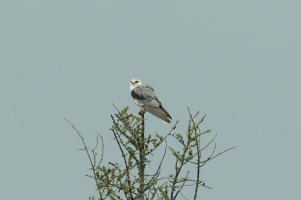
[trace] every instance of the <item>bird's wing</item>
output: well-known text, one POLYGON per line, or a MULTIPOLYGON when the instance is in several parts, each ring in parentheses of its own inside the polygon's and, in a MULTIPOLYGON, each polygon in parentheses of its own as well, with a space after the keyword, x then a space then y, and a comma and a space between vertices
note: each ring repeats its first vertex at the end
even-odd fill
POLYGON ((146 111, 150 113, 164 121, 168 123, 170 123, 172 119, 172 118, 168 112, 164 109, 162 105, 158 106, 160 107, 152 107, 146 106, 142 106, 146 111))
POLYGON ((156 96, 154 89, 151 86, 147 85, 140 85, 133 89, 131 93, 132 97, 148 112, 156 116, 164 121, 168 123, 170 123, 172 118, 169 113, 165 110, 161 103, 156 96))
POLYGON ((158 107, 162 104, 161 103, 156 96, 155 93, 154 89, 151 86, 147 85, 141 85, 139 86, 138 86, 131 91, 131 94, 132 96, 139 104, 151 107, 158 107))

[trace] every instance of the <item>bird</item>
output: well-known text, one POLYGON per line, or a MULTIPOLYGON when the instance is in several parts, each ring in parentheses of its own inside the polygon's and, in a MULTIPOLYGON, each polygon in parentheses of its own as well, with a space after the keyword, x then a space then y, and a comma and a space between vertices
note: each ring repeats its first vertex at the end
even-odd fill
POLYGON ((151 86, 147 84, 143 85, 140 79, 133 78, 130 82, 130 86, 131 96, 133 97, 134 101, 141 109, 139 113, 143 117, 145 112, 148 112, 159 118, 165 122, 169 123, 173 120, 171 116, 162 105, 162 104, 157 97, 155 93, 155 90, 151 86))

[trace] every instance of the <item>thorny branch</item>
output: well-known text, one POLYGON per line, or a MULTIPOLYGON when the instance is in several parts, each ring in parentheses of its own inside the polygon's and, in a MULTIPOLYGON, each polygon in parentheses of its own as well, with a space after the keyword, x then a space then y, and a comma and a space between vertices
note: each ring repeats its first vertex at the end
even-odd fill
POLYGON ((82 135, 69 120, 65 119, 68 123, 75 131, 81 139, 83 146, 82 150, 86 152, 91 166, 92 174, 88 176, 94 179, 98 193, 98 200, 108 199, 119 200, 125 199, 130 200, 153 200, 157 199, 168 200, 176 200, 180 194, 184 199, 188 199, 183 192, 183 188, 193 187, 192 199, 196 200, 200 187, 212 189, 201 180, 201 168, 208 162, 228 151, 234 149, 236 146, 227 149, 221 152, 216 153, 217 146, 215 141, 216 135, 207 143, 203 144, 201 138, 209 133, 210 130, 201 131, 201 125, 205 120, 205 115, 199 119, 199 112, 193 115, 187 107, 189 116, 187 131, 183 133, 179 133, 175 132, 179 121, 175 122, 170 131, 164 136, 146 134, 145 125, 144 112, 139 112, 140 116, 129 114, 127 107, 119 111, 114 105, 117 113, 111 116, 113 124, 111 130, 120 152, 124 164, 109 162, 107 168, 102 164, 103 160, 103 149, 104 151, 103 139, 98 133, 94 149, 89 149, 82 135), (167 147, 169 147, 171 154, 175 159, 175 169, 173 173, 168 175, 162 174, 161 170, 167 153, 167 147), (151 162, 154 153, 165 142, 165 148, 159 163, 157 165, 156 170, 151 173, 147 172, 146 166, 154 166, 151 162), (178 143, 175 147, 169 146, 167 140, 169 136, 175 138, 178 143), (97 162, 97 148, 100 144, 102 148, 99 162, 97 162), (209 146, 213 145, 213 149, 207 158, 203 159, 209 146), (195 169, 196 176, 191 173, 190 169, 195 169))
MULTIPOLYGON (((93 173, 94 176, 93 177, 95 181, 95 182, 97 186, 98 178, 98 174, 96 170, 97 167, 100 166, 103 160, 103 154, 104 148, 103 137, 98 134, 97 141, 97 143, 95 147, 92 151, 92 157, 87 146, 84 138, 79 131, 68 119, 64 119, 75 131, 80 138, 83 146, 84 148, 79 150, 84 150, 86 154, 88 157, 90 164, 92 168, 91 169, 93 173), (96 157, 97 155, 95 151, 97 148, 98 142, 98 138, 100 138, 102 143, 102 152, 100 160, 98 164, 97 166, 96 164, 96 157)), ((99 194, 99 196, 100 200, 103 200, 102 195, 102 194, 101 190, 97 187, 96 187, 99 194)))

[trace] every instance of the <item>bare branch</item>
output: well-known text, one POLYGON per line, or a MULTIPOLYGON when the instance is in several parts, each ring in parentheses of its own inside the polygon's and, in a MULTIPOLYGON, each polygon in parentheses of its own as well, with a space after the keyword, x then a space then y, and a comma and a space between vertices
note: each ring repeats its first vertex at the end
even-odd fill
POLYGON ((64 120, 72 127, 80 138, 84 147, 84 151, 86 152, 86 156, 87 155, 90 162, 91 168, 92 166, 92 170, 94 177, 95 182, 97 189, 97 190, 99 194, 100 199, 103 200, 101 190, 97 187, 97 183, 98 183, 96 170, 95 165, 93 162, 92 158, 88 150, 88 146, 87 148, 84 138, 79 131, 69 120, 65 118, 64 120))
POLYGON ((232 150, 233 149, 237 147, 235 146, 232 147, 227 149, 219 153, 214 156, 212 155, 210 156, 205 160, 201 162, 201 164, 202 162, 201 167, 205 165, 208 161, 212 160, 217 157, 223 154, 228 151, 232 150))

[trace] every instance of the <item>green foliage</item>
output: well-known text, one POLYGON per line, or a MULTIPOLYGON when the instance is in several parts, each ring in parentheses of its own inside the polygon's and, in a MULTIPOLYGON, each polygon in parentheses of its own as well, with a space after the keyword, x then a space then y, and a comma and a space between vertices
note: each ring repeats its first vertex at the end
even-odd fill
MULTIPOLYGON (((192 115, 188 108, 189 117, 187 131, 181 132, 176 132, 177 121, 169 132, 163 136, 158 134, 145 136, 144 123, 144 116, 138 116, 128 113, 128 106, 111 116, 113 124, 111 129, 120 152, 123 162, 119 163, 114 163, 110 162, 106 165, 103 164, 103 154, 99 159, 96 154, 99 139, 103 138, 98 134, 96 147, 93 150, 87 147, 84 139, 78 130, 67 120, 81 138, 84 147, 83 149, 86 153, 90 161, 92 174, 88 176, 94 179, 98 193, 98 197, 92 197, 101 200, 105 199, 150 200, 158 199, 167 200, 174 200, 179 198, 179 195, 184 196, 182 192, 184 187, 192 187, 194 199, 197 199, 199 187, 211 188, 206 185, 205 182, 200 180, 200 168, 211 160, 234 147, 225 150, 225 151, 215 154, 216 145, 214 141, 215 137, 208 143, 204 145, 201 144, 201 136, 209 134, 212 131, 208 130, 202 131, 200 127, 204 120, 205 116, 199 119, 199 113, 192 115), (163 175, 161 169, 168 149, 171 154, 174 158, 174 172, 168 175, 163 175), (165 143, 165 149, 160 161, 157 165, 155 172, 146 172, 146 168, 151 162, 154 156, 161 156, 153 152, 165 143), (214 143, 213 151, 204 159, 204 151, 214 143), (177 141, 177 145, 169 146, 167 140, 173 138, 177 141)), ((103 151, 104 146, 102 141, 101 146, 103 151)))

